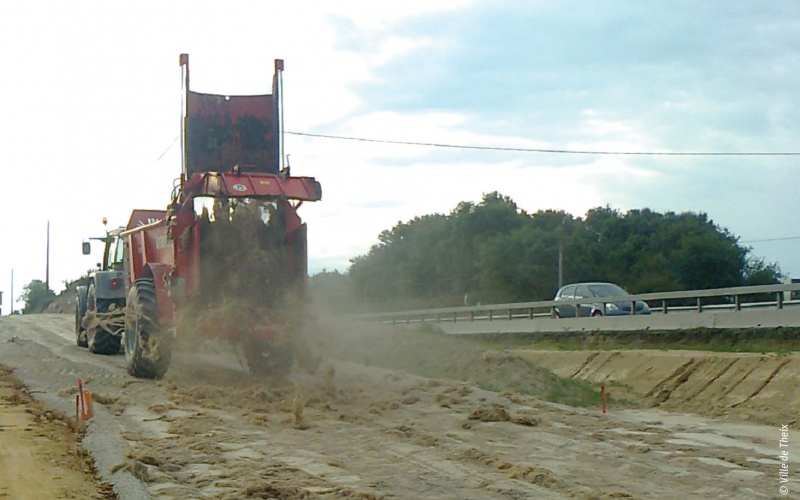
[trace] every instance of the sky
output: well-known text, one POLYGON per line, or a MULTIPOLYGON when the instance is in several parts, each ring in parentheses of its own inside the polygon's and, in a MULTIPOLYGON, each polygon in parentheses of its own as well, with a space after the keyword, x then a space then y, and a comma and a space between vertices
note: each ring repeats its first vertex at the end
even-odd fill
MULTIPOLYGON (((102 217, 113 227, 126 224, 132 208, 165 208, 180 170, 180 53, 189 53, 193 91, 233 95, 269 93, 275 58, 284 59, 285 131, 378 140, 493 148, 642 153, 800 153, 800 3, 795 0, 645 1, 641 0, 577 1, 446 0, 360 1, 57 1, 32 0, 0 4, 0 289, 3 293, 3 314, 9 313, 12 269, 15 300, 32 279, 45 280, 47 228, 50 224, 50 287, 57 293, 100 261, 100 245, 94 244, 92 256, 81 255, 81 241, 103 234, 102 217)), ((593 207, 703 213, 740 238, 756 257, 778 264, 785 274, 800 278, 800 155, 642 155, 553 153, 433 147, 313 137, 286 133, 285 144, 294 175, 315 176, 323 186, 323 201, 304 204, 299 213, 309 225, 309 272, 346 271, 351 258, 367 253, 381 231, 424 214, 451 212, 461 201, 479 202, 485 192, 499 191, 528 212, 556 208, 580 217, 593 207)))

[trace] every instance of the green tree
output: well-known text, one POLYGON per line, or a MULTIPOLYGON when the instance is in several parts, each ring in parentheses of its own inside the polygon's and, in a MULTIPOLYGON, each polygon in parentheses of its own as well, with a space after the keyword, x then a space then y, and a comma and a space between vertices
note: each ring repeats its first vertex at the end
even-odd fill
POLYGON ((754 285, 762 285, 777 284, 781 283, 783 275, 778 265, 774 263, 767 263, 764 258, 761 258, 750 255, 747 261, 744 272, 744 284, 749 286, 754 285))
POLYGON ((23 314, 39 313, 45 309, 55 297, 55 293, 46 287, 45 283, 40 280, 33 280, 23 288, 23 292, 19 300, 23 301, 26 305, 23 309, 23 314))
POLYGON ((383 231, 367 255, 355 257, 347 274, 359 297, 380 307, 429 307, 462 305, 466 296, 469 304, 544 300, 552 298, 559 284, 559 255, 563 264, 563 284, 590 281, 609 281, 619 284, 633 293, 710 288, 779 282, 781 276, 779 267, 752 256, 749 249, 739 245, 737 237, 714 223, 705 213, 659 213, 646 208, 623 213, 608 206, 591 209, 582 220, 563 211, 545 210, 529 215, 508 197, 493 191, 485 195, 480 203, 462 202, 448 215, 433 214, 398 223, 390 230, 383 231))

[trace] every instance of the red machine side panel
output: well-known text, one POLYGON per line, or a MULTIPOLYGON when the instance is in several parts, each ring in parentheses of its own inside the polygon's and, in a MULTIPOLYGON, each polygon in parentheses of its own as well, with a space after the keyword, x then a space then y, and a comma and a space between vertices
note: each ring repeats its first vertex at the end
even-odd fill
POLYGON ((174 254, 172 242, 168 239, 166 223, 163 219, 160 223, 153 224, 124 232, 128 239, 129 251, 129 275, 132 281, 147 276, 144 267, 149 264, 159 264, 174 265, 174 254))

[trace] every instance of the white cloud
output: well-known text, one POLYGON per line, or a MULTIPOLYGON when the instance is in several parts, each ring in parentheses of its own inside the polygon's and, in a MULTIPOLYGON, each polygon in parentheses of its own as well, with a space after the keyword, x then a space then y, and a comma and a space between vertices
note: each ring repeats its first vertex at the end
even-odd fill
MULTIPOLYGON (((29 0, 0 6, 1 69, 0 162, 0 232, 0 286, 8 298, 10 268, 16 269, 16 294, 27 281, 44 276, 44 227, 52 221, 51 282, 74 278, 97 260, 79 255, 80 239, 100 232, 99 218, 106 216, 112 225, 125 224, 132 208, 163 208, 181 164, 177 144, 157 161, 178 135, 180 82, 178 53, 190 53, 193 89, 230 94, 260 93, 271 89, 272 59, 284 58, 286 130, 417 142, 525 148, 633 151, 703 149, 792 149, 798 133, 795 121, 800 57, 797 47, 796 1, 727 9, 633 8, 633 2, 618 1, 601 10, 579 10, 576 5, 482 1, 292 2, 211 1, 59 2, 29 0), (702 26, 688 37, 680 30, 702 26)), ((294 174, 316 176, 323 183, 324 201, 301 208, 310 225, 311 267, 343 267, 349 258, 368 250, 380 231, 421 214, 451 211, 459 201, 479 201, 483 193, 495 190, 512 197, 525 210, 563 209, 577 216, 596 206, 703 211, 745 239, 795 236, 790 229, 799 225, 795 157, 701 159, 697 158, 607 157, 496 152, 380 144, 286 136, 294 174)), ((800 273, 796 240, 758 249, 796 275, 800 273)))

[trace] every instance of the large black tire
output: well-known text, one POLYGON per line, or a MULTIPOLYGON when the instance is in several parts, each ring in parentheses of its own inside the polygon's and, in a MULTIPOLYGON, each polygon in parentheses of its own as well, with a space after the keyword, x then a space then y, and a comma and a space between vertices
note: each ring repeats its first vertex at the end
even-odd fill
POLYGON ((171 359, 172 340, 169 334, 161 330, 158 317, 156 290, 153 279, 140 279, 135 282, 128 295, 123 343, 127 371, 130 375, 141 378, 156 379, 162 378, 168 369, 171 359))
POLYGON ((84 348, 88 347, 87 333, 85 328, 83 328, 82 323, 83 317, 86 311, 86 305, 81 298, 81 294, 78 292, 76 299, 75 326, 76 342, 78 346, 84 348))
POLYGON ((249 371, 254 374, 261 376, 278 377, 282 377, 288 374, 291 370, 293 363, 293 349, 291 345, 279 345, 270 339, 262 338, 256 338, 245 341, 244 348, 249 371))
MULTIPOLYGON (((90 325, 87 329, 87 345, 90 352, 97 354, 102 354, 106 355, 119 353, 120 347, 120 337, 100 327, 94 325, 90 325)), ((112 304, 117 307, 117 302, 109 299, 96 299, 96 293, 95 286, 92 282, 89 286, 87 293, 87 311, 94 311, 95 314, 108 312, 112 304)))

